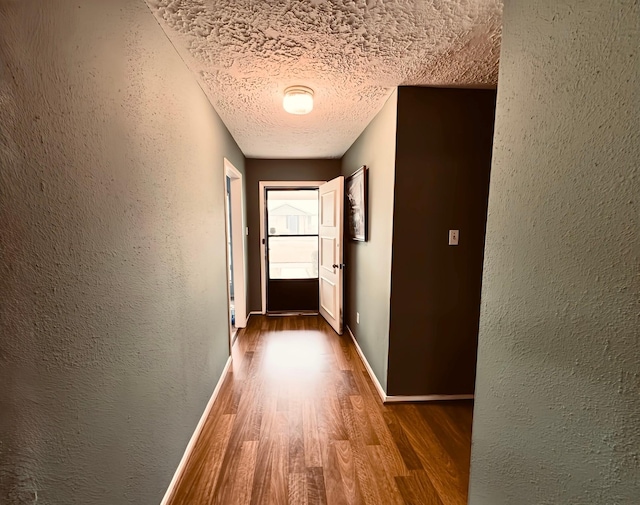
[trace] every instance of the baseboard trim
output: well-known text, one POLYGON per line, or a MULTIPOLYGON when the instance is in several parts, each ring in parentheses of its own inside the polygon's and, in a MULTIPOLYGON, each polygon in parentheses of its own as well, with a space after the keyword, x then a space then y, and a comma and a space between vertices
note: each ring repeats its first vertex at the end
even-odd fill
POLYGON ((374 384, 382 402, 385 403, 387 400, 387 396, 378 379, 372 369, 349 326, 345 325, 348 332, 354 344, 358 354, 364 365, 371 379, 374 384))
POLYGON ((248 316, 255 315, 261 315, 264 313, 261 311, 250 311, 248 315, 248 316))
POLYGON ((202 430, 226 377, 232 362, 231 355, 228 359, 217 384, 193 433, 191 437, 180 462, 176 470, 160 505, 168 505, 171 499, 197 440, 202 430))
POLYGON ((320 312, 314 311, 283 311, 281 312, 267 312, 265 315, 268 317, 279 317, 300 316, 318 316, 320 312))
POLYGON ((368 373, 375 386, 378 393, 383 403, 398 403, 421 402, 446 401, 465 400, 470 400, 474 399, 474 394, 434 395, 419 395, 413 396, 391 395, 387 395, 379 382, 365 356, 349 326, 345 325, 347 330, 368 373))
POLYGON ((443 401, 466 400, 470 400, 474 399, 474 394, 458 394, 456 395, 431 395, 409 396, 387 396, 385 402, 390 403, 422 402, 443 401))

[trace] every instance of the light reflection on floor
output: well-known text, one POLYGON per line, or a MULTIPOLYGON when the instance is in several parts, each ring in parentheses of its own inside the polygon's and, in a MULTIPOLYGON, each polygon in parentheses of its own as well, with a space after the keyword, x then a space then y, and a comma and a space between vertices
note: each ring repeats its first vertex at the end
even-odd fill
POLYGON ((266 346, 263 364, 264 370, 270 379, 285 380, 289 381, 295 378, 300 380, 317 379, 319 373, 327 369, 327 352, 326 345, 319 334, 312 332, 281 331, 269 335, 265 342, 266 346))

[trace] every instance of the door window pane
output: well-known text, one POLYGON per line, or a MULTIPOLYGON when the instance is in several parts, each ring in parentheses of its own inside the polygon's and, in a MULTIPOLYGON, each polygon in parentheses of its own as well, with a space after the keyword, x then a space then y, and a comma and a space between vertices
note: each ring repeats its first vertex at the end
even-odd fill
POLYGON ((268 254, 269 262, 269 279, 305 279, 318 277, 318 237, 293 237, 270 237, 268 254))
POLYGON ((268 235, 318 235, 318 189, 311 190, 268 190, 267 195, 268 229, 268 235))

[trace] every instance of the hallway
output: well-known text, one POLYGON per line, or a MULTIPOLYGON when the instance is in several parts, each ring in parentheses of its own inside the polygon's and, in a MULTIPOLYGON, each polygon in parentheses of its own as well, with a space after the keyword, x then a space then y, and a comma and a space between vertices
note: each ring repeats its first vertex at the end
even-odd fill
POLYGON ((171 501, 172 505, 199 504, 393 504, 452 505, 466 503, 469 474, 472 410, 471 402, 383 405, 348 335, 338 337, 321 317, 275 318, 252 316, 246 329, 241 330, 233 350, 233 363, 171 501))

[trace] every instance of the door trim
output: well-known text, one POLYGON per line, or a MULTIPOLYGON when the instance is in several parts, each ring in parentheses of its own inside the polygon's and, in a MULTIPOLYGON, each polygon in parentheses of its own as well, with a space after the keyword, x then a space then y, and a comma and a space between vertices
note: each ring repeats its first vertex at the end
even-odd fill
MULTIPOLYGON (((243 211, 244 205, 243 175, 227 158, 224 158, 224 167, 225 187, 226 189, 226 177, 230 177, 231 223, 231 230, 227 230, 235 247, 232 248, 234 285, 235 325, 237 329, 246 327, 247 319, 247 302, 246 295, 247 291, 246 274, 246 237, 243 211)), ((228 310, 230 331, 231 333, 231 323, 230 310, 228 310)), ((230 292, 228 292, 228 301, 230 298, 230 292)), ((227 228, 226 222, 225 218, 225 228, 227 228)))
POLYGON ((267 292, 266 287, 267 283, 266 274, 267 270, 266 259, 266 245, 265 222, 266 218, 265 209, 265 193, 267 189, 315 188, 316 189, 327 181, 259 181, 259 197, 260 219, 260 255, 261 277, 261 286, 262 302, 261 313, 266 315, 267 299, 267 292))

